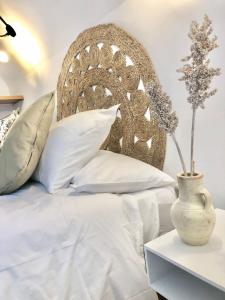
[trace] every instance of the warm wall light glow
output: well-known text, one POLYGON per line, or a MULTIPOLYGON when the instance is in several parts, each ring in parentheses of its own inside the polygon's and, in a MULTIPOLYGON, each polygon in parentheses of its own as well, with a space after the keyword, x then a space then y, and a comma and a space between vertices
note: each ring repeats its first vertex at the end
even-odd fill
POLYGON ((170 0, 171 4, 177 7, 178 7, 194 3, 196 0, 170 0))
POLYGON ((7 63, 9 61, 9 57, 7 53, 4 51, 0 50, 0 62, 3 63, 7 63))
POLYGON ((22 22, 16 21, 11 21, 11 24, 15 30, 17 34, 16 37, 7 40, 7 46, 13 55, 26 69, 30 69, 39 65, 42 59, 42 49, 41 44, 38 39, 28 26, 25 26, 22 22))
POLYGON ((38 42, 33 35, 28 29, 18 22, 14 23, 13 25, 16 30, 17 34, 17 36, 9 41, 17 57, 22 60, 26 63, 30 65, 37 65, 41 60, 41 53, 40 48, 38 42))

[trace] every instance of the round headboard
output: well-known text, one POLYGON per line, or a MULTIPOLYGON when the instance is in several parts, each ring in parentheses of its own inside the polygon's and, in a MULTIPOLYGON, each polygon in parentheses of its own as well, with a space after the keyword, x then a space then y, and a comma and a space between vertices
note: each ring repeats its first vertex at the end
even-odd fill
POLYGON ((165 156, 166 136, 162 129, 159 128, 154 114, 151 109, 151 104, 144 88, 147 82, 151 80, 158 80, 151 61, 142 45, 122 29, 113 24, 103 24, 86 30, 80 34, 70 47, 64 59, 61 72, 58 80, 57 91, 58 104, 57 117, 58 120, 78 112, 100 108, 107 108, 121 102, 120 111, 108 137, 102 147, 105 149, 130 156, 150 164, 162 170, 165 156))

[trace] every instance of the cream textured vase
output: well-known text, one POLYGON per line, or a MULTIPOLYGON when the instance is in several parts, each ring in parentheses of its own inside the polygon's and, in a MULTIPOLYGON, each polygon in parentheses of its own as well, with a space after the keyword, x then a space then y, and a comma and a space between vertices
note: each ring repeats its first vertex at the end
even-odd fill
POLYGON ((211 235, 214 228, 216 219, 215 212, 212 202, 212 199, 210 194, 206 189, 203 184, 203 174, 197 174, 193 176, 185 176, 178 174, 179 197, 174 203, 171 209, 171 218, 174 225, 177 230, 180 237, 185 243, 196 246, 203 245, 207 243, 211 235))

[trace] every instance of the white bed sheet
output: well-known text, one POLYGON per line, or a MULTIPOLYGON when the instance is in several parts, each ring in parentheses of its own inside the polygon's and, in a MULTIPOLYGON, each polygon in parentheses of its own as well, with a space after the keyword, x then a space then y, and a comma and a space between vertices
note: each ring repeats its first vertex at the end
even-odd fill
POLYGON ((16 193, 0 197, 0 299, 9 300, 100 300, 123 300, 127 299, 134 300, 157 300, 156 294, 148 287, 142 252, 145 239, 151 239, 157 236, 160 231, 158 201, 156 191, 149 191, 128 195, 99 194, 95 195, 75 195, 72 189, 64 190, 54 196, 47 193, 40 184, 29 184, 16 193))
MULTIPOLYGON (((172 186, 167 186, 165 187, 157 188, 140 192, 136 194, 142 199, 147 197, 152 198, 152 194, 155 197, 158 204, 159 216, 159 235, 165 234, 166 233, 174 229, 174 227, 171 221, 170 214, 170 210, 173 202, 176 200, 177 196, 176 189, 172 186)), ((147 214, 149 210, 144 207, 141 209, 144 226, 144 241, 145 243, 151 240, 151 236, 146 229, 151 228, 151 226, 148 221, 149 219, 147 214)))

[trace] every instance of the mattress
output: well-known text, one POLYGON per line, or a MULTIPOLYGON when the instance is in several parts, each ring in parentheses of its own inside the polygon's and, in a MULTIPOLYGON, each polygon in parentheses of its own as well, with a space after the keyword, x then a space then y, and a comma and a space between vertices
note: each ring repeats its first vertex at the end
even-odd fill
POLYGON ((157 199, 159 211, 159 222, 160 220, 159 235, 160 235, 164 234, 174 229, 174 227, 171 221, 170 214, 170 210, 173 203, 177 197, 177 193, 175 188, 171 186, 166 186, 168 187, 165 187, 154 189, 153 188, 151 192, 155 193, 155 195, 157 199))
POLYGON ((137 192, 129 195, 129 197, 133 197, 137 200, 139 204, 139 208, 143 224, 143 234, 144 244, 156 237, 164 234, 174 229, 174 227, 171 221, 170 215, 170 211, 172 204, 177 197, 176 193, 176 189, 172 186, 165 186, 167 187, 156 188, 148 190, 142 191, 137 192), (155 232, 152 232, 152 221, 151 217, 149 213, 151 209, 148 199, 152 199, 155 198, 155 203, 157 203, 159 223, 159 227, 157 232, 157 236, 155 236, 155 232))
POLYGON ((148 286, 144 265, 143 252, 143 242, 153 239, 169 224, 160 220, 160 215, 165 217, 163 210, 166 204, 171 206, 171 201, 168 190, 158 189, 131 194, 116 195, 110 194, 78 195, 71 189, 62 190, 55 195, 49 195, 39 183, 27 185, 12 195, 0 196, 0 299, 9 300, 19 299, 24 300, 36 299, 41 300, 49 299, 62 300, 82 299, 148 300, 157 300, 156 295, 148 286))

